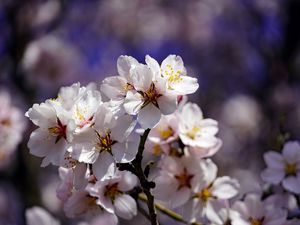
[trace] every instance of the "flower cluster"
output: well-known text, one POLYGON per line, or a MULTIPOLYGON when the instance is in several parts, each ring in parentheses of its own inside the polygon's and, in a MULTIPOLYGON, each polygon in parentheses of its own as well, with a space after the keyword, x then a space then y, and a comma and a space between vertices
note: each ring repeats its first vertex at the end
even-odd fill
MULTIPOLYGON (((146 202, 150 213, 146 213, 152 224, 157 224, 155 208, 167 207, 173 210, 182 209, 181 222, 187 223, 219 225, 282 225, 287 224, 288 211, 297 207, 297 202, 293 206, 286 204, 287 199, 295 200, 294 196, 286 193, 275 194, 263 199, 261 193, 248 193, 243 199, 238 199, 240 185, 237 180, 227 176, 218 176, 218 168, 211 158, 222 146, 222 141, 216 136, 219 130, 217 121, 204 117, 200 108, 195 104, 188 102, 186 95, 194 93, 199 87, 197 79, 188 75, 180 56, 170 55, 160 64, 148 55, 144 64, 129 56, 120 56, 117 63, 118 75, 104 79, 99 90, 94 83, 83 87, 78 83, 60 89, 57 98, 48 100, 29 109, 26 115, 38 128, 32 132, 28 144, 31 154, 43 158, 41 166, 52 164, 59 167, 61 182, 57 190, 57 197, 62 201, 65 214, 69 217, 83 217, 91 224, 117 224, 119 219, 132 220, 140 212, 146 214, 141 206, 142 202, 146 202)), ((273 184, 282 183, 284 188, 299 195, 298 175, 299 147, 296 143, 287 143, 282 156, 278 153, 267 153, 265 158, 269 167, 263 173, 263 179, 273 184)))

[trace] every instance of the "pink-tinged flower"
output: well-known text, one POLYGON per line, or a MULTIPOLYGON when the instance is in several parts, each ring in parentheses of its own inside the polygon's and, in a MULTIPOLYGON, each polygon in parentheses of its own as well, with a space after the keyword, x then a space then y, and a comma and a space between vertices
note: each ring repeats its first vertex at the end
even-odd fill
POLYGON ((60 222, 51 215, 44 209, 40 207, 36 206, 26 210, 25 217, 26 215, 26 221, 28 225, 60 225, 60 222))
POLYGON ((282 225, 286 224, 287 212, 288 211, 284 210, 277 206, 272 206, 272 208, 269 204, 265 204, 261 199, 261 196, 256 194, 247 194, 244 201, 236 201, 231 208, 239 213, 232 218, 232 225, 282 225))
POLYGON ((32 108, 29 109, 26 115, 36 126, 40 127, 31 133, 28 145, 31 154, 40 157, 44 157, 43 161, 41 166, 47 166, 50 162, 54 165, 60 166, 63 162, 64 157, 68 144, 72 141, 73 137, 73 133, 75 129, 75 124, 71 117, 70 113, 63 108, 60 103, 54 100, 48 100, 44 103, 38 104, 34 104, 32 108))
POLYGON ((83 216, 88 218, 93 217, 99 215, 103 213, 108 213, 102 208, 96 204, 96 198, 90 195, 87 191, 83 190, 79 190, 81 191, 74 191, 64 204, 63 208, 65 213, 67 217, 72 218, 79 217, 83 217, 83 216))
POLYGON ((166 81, 162 77, 158 76, 146 65, 141 64, 129 70, 131 74, 132 84, 134 89, 127 91, 126 97, 123 105, 126 112, 131 115, 138 115, 137 118, 138 121, 143 128, 151 128, 155 126, 159 121, 162 114, 167 115, 172 113, 176 110, 177 104, 177 95, 172 95, 166 92, 166 81))
POLYGON ((268 167, 262 172, 261 176, 264 181, 272 184, 277 185, 281 183, 283 187, 287 190, 300 195, 300 147, 298 142, 287 142, 284 146, 282 154, 272 151, 270 151, 264 154, 264 159, 268 167))
POLYGON ((1 106, 0 111, 0 161, 0 167, 4 167, 9 164, 12 155, 15 151, 22 138, 22 134, 26 126, 26 123, 24 119, 23 114, 18 108, 13 106, 11 102, 11 97, 7 92, 1 91, 0 94, 0 102, 1 106))
POLYGON ((218 125, 217 121, 210 119, 204 119, 201 109, 195 104, 187 103, 182 109, 179 113, 180 120, 178 128, 179 136, 183 144, 187 145, 192 154, 199 157, 208 157, 214 155, 218 151, 222 144, 221 140, 215 136, 218 131, 218 125))
POLYGON ((148 136, 148 138, 145 147, 148 151, 152 152, 152 154, 156 156, 160 156, 162 154, 169 154, 171 148, 170 144, 178 140, 178 119, 177 114, 170 114, 172 115, 162 116, 159 122, 156 126, 152 128, 148 136))
POLYGON ((174 55, 169 55, 162 63, 160 67, 158 62, 154 59, 147 55, 146 58, 146 63, 152 70, 156 75, 163 77, 166 81, 167 88, 167 92, 176 95, 185 95, 194 93, 198 89, 199 85, 197 79, 192 77, 188 76, 181 57, 174 55))
POLYGON ((135 200, 131 196, 125 193, 131 190, 136 186, 137 182, 137 177, 131 173, 126 171, 117 171, 115 175, 111 177, 107 177, 101 181, 99 180, 94 184, 88 184, 87 190, 91 196, 96 197, 96 203, 108 212, 115 214, 120 217, 124 219, 130 220, 137 215, 137 206, 135 200))
POLYGON ((166 156, 159 162, 159 166, 160 170, 157 175, 154 179, 156 186, 153 190, 154 196, 158 199, 167 203, 173 208, 180 206, 186 203, 192 196, 192 190, 196 188, 198 184, 201 180, 200 177, 202 176, 200 164, 200 161, 192 157, 188 156, 183 156, 180 158, 174 157, 170 157, 166 156))
POLYGON ((202 160, 201 165, 203 173, 202 179, 194 189, 194 198, 195 206, 199 213, 206 214, 207 210, 207 204, 211 201, 215 199, 222 200, 226 200, 232 198, 238 194, 239 186, 238 181, 227 176, 219 177, 217 179, 217 166, 209 159, 205 160, 202 160))
POLYGON ((121 116, 117 118, 115 116, 112 112, 106 105, 102 104, 95 114, 95 124, 91 127, 87 127, 84 131, 77 134, 74 138, 71 148, 67 149, 71 152, 72 157, 81 162, 93 164, 93 172, 99 181, 107 172, 107 171, 113 167, 115 162, 129 162, 133 160, 138 150, 138 144, 137 140, 132 140, 128 138, 135 126, 135 121, 128 115, 121 116))
POLYGON ((61 88, 58 94, 57 100, 62 106, 64 108, 71 113, 72 118, 73 118, 76 125, 76 129, 75 132, 77 133, 86 127, 91 126, 94 122, 94 115, 100 105, 102 104, 100 91, 96 90, 96 86, 94 83, 90 83, 87 87, 80 87, 80 83, 75 83, 73 85, 61 88))
POLYGON ((61 182, 57 188, 56 190, 56 194, 59 199, 64 202, 66 202, 67 201, 69 197, 71 197, 74 190, 84 190, 88 183, 88 179, 89 177, 87 174, 87 168, 86 164, 82 163, 78 163, 73 167, 69 168, 59 167, 59 176, 61 180, 61 182))

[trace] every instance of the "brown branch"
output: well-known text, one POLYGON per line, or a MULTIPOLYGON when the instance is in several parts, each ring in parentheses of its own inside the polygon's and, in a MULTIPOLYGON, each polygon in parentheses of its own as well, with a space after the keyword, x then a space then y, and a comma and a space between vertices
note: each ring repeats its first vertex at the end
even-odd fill
POLYGON ((146 129, 141 137, 139 145, 138 151, 135 158, 132 162, 132 164, 135 170, 135 173, 139 179, 141 186, 143 191, 147 197, 147 204, 149 212, 150 219, 151 221, 151 225, 157 225, 159 224, 157 218, 157 216, 154 204, 154 198, 150 190, 155 187, 155 183, 153 182, 149 182, 143 171, 142 164, 143 155, 145 143, 147 139, 150 129, 146 129))

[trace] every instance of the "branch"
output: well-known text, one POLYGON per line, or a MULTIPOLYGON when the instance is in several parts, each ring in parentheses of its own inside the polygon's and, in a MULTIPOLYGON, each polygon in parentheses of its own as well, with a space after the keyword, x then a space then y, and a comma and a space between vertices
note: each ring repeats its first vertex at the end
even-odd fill
POLYGON ((146 129, 141 137, 137 154, 135 158, 132 162, 132 166, 134 167, 135 171, 135 173, 139 179, 143 191, 147 197, 147 202, 151 224, 152 225, 158 225, 157 215, 155 210, 154 201, 154 197, 151 193, 150 189, 155 187, 155 183, 153 182, 149 182, 147 179, 146 175, 145 175, 142 167, 142 163, 144 148, 150 129, 146 129))
MULTIPOLYGON (((156 209, 157 209, 164 214, 177 221, 185 224, 196 225, 201 225, 201 223, 197 222, 193 222, 191 223, 187 221, 184 220, 182 216, 171 210, 157 203, 154 204, 154 205, 156 209)), ((138 199, 144 202, 147 202, 147 196, 143 194, 139 194, 138 197, 138 199)))

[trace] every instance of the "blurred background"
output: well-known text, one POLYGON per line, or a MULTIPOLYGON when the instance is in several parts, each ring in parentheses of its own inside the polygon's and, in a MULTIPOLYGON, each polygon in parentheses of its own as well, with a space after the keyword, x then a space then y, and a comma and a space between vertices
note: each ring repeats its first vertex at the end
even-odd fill
POLYGON ((200 86, 198 90, 190 99, 201 107, 205 116, 218 120, 220 128, 219 136, 223 139, 223 147, 214 158, 219 166, 219 175, 228 174, 239 179, 244 191, 258 188, 261 183, 259 173, 264 166, 262 156, 266 150, 280 150, 284 141, 288 139, 300 140, 300 1, 296 0, 134 0, 127 1, 120 0, 1 0, 0 5, 0 191, 0 224, 24 225, 24 209, 34 205, 43 206, 66 224, 77 221, 67 222, 55 193, 59 180, 56 167, 40 168, 40 159, 30 155, 26 145, 31 131, 35 129, 23 115, 32 104, 56 97, 59 87, 79 81, 83 84, 94 82, 99 84, 104 77, 117 74, 116 63, 118 56, 122 54, 131 55, 143 63, 146 53, 160 61, 170 54, 177 54, 183 58, 189 75, 198 78, 200 86), (13 114, 14 121, 6 120, 13 114))

